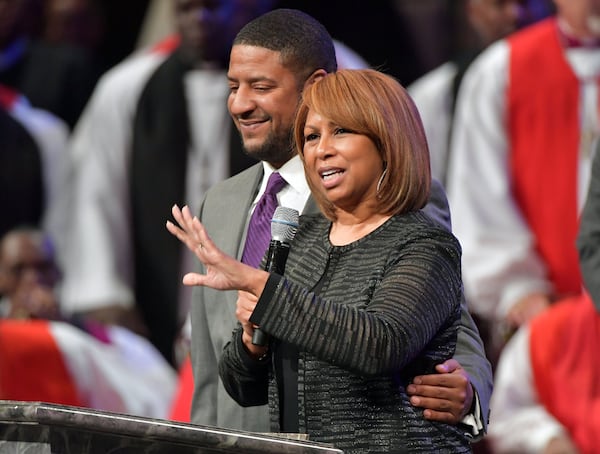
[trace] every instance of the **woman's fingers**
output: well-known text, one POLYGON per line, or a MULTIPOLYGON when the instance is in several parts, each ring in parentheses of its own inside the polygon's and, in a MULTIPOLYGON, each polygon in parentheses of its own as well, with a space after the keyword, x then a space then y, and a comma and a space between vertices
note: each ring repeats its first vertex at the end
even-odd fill
POLYGON ((204 245, 200 237, 200 233, 205 234, 201 224, 197 218, 192 216, 190 209, 187 205, 180 209, 176 204, 172 208, 172 214, 177 223, 177 225, 169 221, 166 222, 167 229, 188 247, 192 251, 197 255, 202 253, 202 250, 204 245))

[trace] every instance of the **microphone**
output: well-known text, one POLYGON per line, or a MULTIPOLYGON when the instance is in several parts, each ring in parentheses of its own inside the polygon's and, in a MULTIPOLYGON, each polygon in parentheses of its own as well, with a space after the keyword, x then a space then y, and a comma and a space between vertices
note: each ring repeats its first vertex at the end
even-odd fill
MULTIPOLYGON (((265 271, 272 272, 283 275, 289 251, 290 244, 294 237, 298 228, 299 212, 294 209, 286 207, 278 206, 275 211, 271 223, 271 239, 269 245, 266 262, 264 268, 265 271)), ((268 341, 268 336, 258 328, 253 331, 252 344, 259 346, 266 346, 268 341)))

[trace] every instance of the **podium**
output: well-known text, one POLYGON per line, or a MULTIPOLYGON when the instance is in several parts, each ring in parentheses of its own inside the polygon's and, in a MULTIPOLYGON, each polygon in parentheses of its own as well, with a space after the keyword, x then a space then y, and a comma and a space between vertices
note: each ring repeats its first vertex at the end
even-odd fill
POLYGON ((85 408, 35 402, 0 401, 0 454, 24 453, 29 454, 101 454, 105 453, 124 454, 164 453, 175 454, 212 454, 216 453, 257 454, 344 454, 339 450, 325 444, 287 438, 271 435, 223 429, 212 427, 93 410, 85 408))

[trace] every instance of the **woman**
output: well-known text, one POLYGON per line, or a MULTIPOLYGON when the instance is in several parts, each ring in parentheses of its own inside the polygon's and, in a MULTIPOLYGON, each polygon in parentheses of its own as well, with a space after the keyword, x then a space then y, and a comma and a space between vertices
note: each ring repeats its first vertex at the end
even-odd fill
POLYGON ((274 431, 308 433, 311 440, 331 443, 348 453, 377 452, 470 452, 469 443, 458 427, 425 420, 420 410, 410 405, 406 387, 414 375, 429 372, 432 366, 454 355, 462 288, 460 276, 460 247, 456 239, 418 210, 426 204, 430 182, 428 149, 417 110, 403 88, 393 78, 372 70, 344 70, 324 77, 306 89, 295 123, 295 139, 302 158, 308 183, 323 215, 304 216, 291 247, 284 277, 249 267, 218 251, 199 222, 187 209, 172 209, 180 228, 169 222, 167 228, 195 252, 206 268, 206 275, 192 273, 184 276, 184 284, 240 290, 236 315, 241 325, 225 349, 219 369, 227 391, 243 406, 270 404, 274 431), (251 344, 256 325, 272 337, 268 347, 251 344))

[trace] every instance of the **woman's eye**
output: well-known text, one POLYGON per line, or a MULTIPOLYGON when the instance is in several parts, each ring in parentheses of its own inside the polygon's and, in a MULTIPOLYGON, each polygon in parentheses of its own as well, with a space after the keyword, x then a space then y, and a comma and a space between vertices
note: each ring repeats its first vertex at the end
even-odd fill
POLYGON ((344 128, 336 128, 334 132, 336 134, 352 133, 352 131, 348 129, 344 128))
POLYGON ((305 140, 306 142, 314 140, 318 138, 317 134, 312 133, 314 134, 309 134, 305 136, 305 140))

